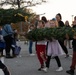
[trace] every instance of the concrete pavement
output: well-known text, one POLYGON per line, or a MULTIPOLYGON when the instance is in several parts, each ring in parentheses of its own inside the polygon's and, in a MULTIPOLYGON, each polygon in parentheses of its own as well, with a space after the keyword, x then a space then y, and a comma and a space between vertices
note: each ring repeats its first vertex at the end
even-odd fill
MULTIPOLYGON (((64 70, 60 72, 56 72, 55 70, 59 67, 57 67, 57 63, 56 63, 55 59, 52 59, 50 63, 50 67, 47 73, 43 72, 44 71, 39 71, 37 70, 40 66, 39 62, 36 55, 34 56, 30 56, 28 52, 28 45, 24 44, 24 40, 23 42, 19 42, 18 45, 20 45, 22 49, 20 55, 16 58, 10 59, 6 59, 5 57, 5 63, 9 68, 11 72, 12 75, 69 75, 67 74, 66 74, 66 70, 68 70, 70 66, 72 59, 71 61, 72 58, 71 57, 65 58, 65 55, 61 56, 60 57, 60 61, 61 59, 62 66, 64 70)), ((72 55, 72 49, 68 49, 70 55, 71 53, 72 55)), ((33 53, 35 53, 35 48, 33 44, 33 53)))

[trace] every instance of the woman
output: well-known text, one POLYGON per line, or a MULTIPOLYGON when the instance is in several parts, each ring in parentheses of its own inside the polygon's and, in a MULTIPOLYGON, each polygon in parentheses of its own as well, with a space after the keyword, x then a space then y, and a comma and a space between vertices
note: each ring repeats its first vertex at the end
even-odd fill
MULTIPOLYGON (((60 13, 59 12, 56 16, 56 19, 58 23, 59 28, 60 27, 64 27, 64 24, 62 20, 61 22, 62 18, 62 17, 60 13)), ((64 42, 65 38, 64 40, 58 40, 62 48, 66 55, 66 57, 69 57, 68 51, 65 45, 64 46, 64 42)))
MULTIPOLYGON (((65 39, 64 41, 64 45, 67 46, 67 42, 70 50, 71 49, 71 45, 70 40, 65 39)), ((69 25, 69 21, 67 21, 69 20, 65 21, 65 25, 67 29, 72 26, 69 25)))

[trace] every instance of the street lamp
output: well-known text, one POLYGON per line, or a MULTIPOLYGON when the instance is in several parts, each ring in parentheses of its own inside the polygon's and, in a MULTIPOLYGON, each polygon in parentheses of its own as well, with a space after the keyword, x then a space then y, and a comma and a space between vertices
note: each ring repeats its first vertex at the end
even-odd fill
POLYGON ((43 15, 47 13, 41 13, 43 14, 37 14, 39 15, 43 15))
POLYGON ((72 15, 72 22, 73 24, 73 19, 74 15, 72 15))

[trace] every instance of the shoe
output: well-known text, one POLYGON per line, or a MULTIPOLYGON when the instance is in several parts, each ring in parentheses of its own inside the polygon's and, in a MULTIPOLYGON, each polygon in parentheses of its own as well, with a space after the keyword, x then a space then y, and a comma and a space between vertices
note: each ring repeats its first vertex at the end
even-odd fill
POLYGON ((70 57, 69 56, 68 53, 65 57, 66 58, 70 57))
POLYGON ((38 71, 41 71, 42 69, 43 68, 39 68, 38 71))
POLYGON ((35 56, 35 54, 31 53, 30 56, 35 56))
POLYGON ((41 69, 43 70, 41 71, 47 72, 47 69, 49 68, 45 67, 41 69))
POLYGON ((69 47, 69 49, 72 49, 72 47, 69 47))
POLYGON ((64 68, 60 67, 55 71, 62 71, 63 69, 64 68))
POLYGON ((6 58, 14 58, 12 56, 6 55, 6 58))
POLYGON ((72 57, 74 56, 70 55, 68 56, 72 57))
POLYGON ((67 70, 66 73, 71 74, 69 75, 74 75, 74 70, 67 70))
POLYGON ((18 56, 16 55, 11 56, 14 58, 18 56))

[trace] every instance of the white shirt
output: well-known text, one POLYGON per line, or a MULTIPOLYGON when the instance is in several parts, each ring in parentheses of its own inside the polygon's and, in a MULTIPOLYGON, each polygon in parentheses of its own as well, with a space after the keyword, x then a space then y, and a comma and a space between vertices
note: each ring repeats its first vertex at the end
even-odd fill
POLYGON ((47 42, 45 41, 39 41, 38 40, 37 45, 47 45, 47 42))

